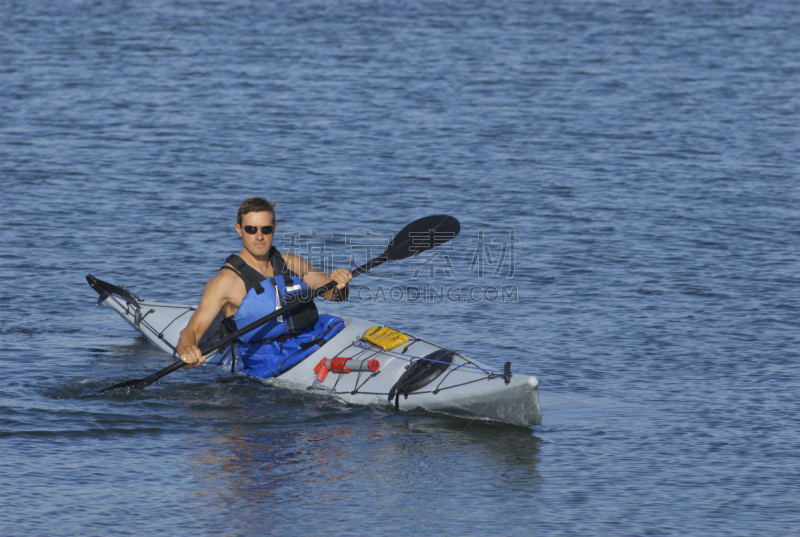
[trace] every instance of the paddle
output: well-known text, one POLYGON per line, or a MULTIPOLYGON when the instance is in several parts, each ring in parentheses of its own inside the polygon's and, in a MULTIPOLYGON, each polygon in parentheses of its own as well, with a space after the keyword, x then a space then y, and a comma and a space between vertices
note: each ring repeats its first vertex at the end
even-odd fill
MULTIPOLYGON (((352 271, 352 276, 355 277, 387 261, 404 259, 444 243, 457 236, 460 231, 460 223, 453 217, 445 215, 434 215, 421 218, 407 225, 396 235, 382 254, 352 271)), ((290 310, 319 296, 336 287, 337 282, 332 281, 324 286, 318 288, 287 305, 240 329, 202 347, 201 352, 204 356, 229 344, 241 336, 284 314, 290 310)), ((163 369, 144 378, 119 383, 102 389, 99 393, 103 393, 120 388, 144 389, 161 378, 188 364, 182 361, 178 361, 163 369)))

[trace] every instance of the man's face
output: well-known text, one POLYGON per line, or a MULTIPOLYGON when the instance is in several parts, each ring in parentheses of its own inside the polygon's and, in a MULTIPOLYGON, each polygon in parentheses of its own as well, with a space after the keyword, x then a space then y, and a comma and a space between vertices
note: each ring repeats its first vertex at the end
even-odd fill
POLYGON ((271 213, 266 211, 261 212, 253 212, 245 214, 242 218, 242 222, 241 226, 237 223, 235 226, 236 230, 242 238, 244 248, 251 254, 255 256, 266 256, 270 249, 273 242, 275 222, 271 213), (257 228, 256 234, 248 234, 245 229, 247 226, 253 226, 257 228), (262 228, 266 226, 273 226, 273 232, 270 234, 263 233, 262 228))

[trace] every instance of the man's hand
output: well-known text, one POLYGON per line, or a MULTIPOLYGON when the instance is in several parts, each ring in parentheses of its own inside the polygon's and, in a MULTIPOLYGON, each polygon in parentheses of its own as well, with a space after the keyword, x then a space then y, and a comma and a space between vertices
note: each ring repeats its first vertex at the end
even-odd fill
POLYGON ((187 370, 197 367, 202 364, 206 359, 206 357, 202 355, 201 351, 195 344, 182 349, 179 346, 179 358, 188 364, 183 368, 187 370))
POLYGON ((346 269, 342 268, 334 271, 330 274, 329 278, 337 283, 337 286, 323 295, 327 300, 336 301, 346 301, 350 290, 347 287, 348 283, 352 280, 352 273, 346 269))
POLYGON ((351 273, 346 269, 342 268, 334 271, 330 276, 331 280, 336 281, 338 285, 337 285, 336 289, 343 289, 351 281, 353 277, 351 273))

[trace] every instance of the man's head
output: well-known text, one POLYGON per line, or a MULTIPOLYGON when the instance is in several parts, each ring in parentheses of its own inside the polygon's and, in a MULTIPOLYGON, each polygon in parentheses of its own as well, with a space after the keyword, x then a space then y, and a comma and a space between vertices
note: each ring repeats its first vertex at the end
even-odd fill
POLYGON ((263 198, 251 198, 242 203, 238 211, 236 229, 242 240, 244 250, 257 258, 267 255, 272 245, 274 233, 276 227, 274 205, 263 198))
POLYGON ((261 197, 256 197, 245 200, 240 207, 237 214, 237 223, 241 226, 245 215, 252 212, 261 212, 265 211, 271 213, 273 222, 274 225, 275 221, 275 217, 274 204, 261 197))

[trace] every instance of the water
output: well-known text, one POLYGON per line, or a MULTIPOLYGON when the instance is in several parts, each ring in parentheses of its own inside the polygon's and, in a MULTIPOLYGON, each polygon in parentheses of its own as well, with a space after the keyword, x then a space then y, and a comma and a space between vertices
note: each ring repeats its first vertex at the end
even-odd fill
POLYGON ((2 475, 0 525, 3 535, 220 534, 788 535, 798 528, 798 79, 800 8, 793 2, 494 3, 2 2, 0 48, 1 146, 2 475), (439 342, 497 366, 510 359, 514 370, 538 376, 544 422, 531 430, 379 408, 356 408, 256 383, 210 368, 172 374, 143 392, 94 395, 98 388, 158 370, 170 363, 106 308, 98 308, 83 276, 89 272, 155 300, 193 303, 226 255, 239 249, 232 226, 239 202, 254 194, 278 201, 278 245, 305 247, 316 262, 334 267, 366 262, 370 245, 424 214, 454 214, 462 223, 462 234, 427 265, 401 261, 360 277, 358 301, 320 306, 324 311, 368 318, 439 342), (437 301, 411 300, 406 285, 441 294, 437 301))

